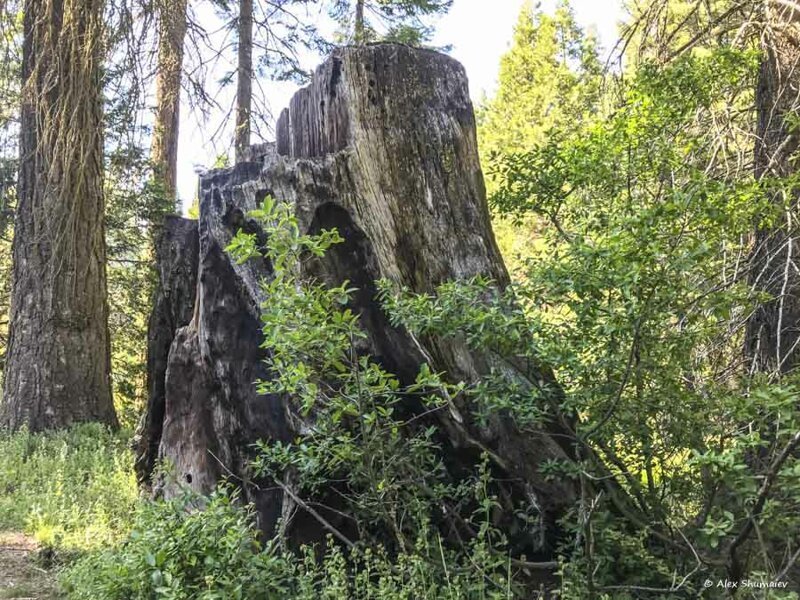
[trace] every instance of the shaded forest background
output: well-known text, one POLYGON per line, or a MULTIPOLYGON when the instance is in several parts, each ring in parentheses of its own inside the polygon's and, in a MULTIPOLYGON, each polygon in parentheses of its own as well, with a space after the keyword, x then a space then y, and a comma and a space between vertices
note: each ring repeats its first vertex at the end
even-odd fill
MULTIPOLYGON (((353 490, 348 516, 370 531, 355 548, 334 535, 324 548, 294 548, 279 536, 260 540, 251 512, 238 502, 234 484, 202 500, 191 493, 156 503, 140 497, 128 446, 146 401, 146 339, 155 284, 154 245, 164 216, 176 211, 176 167, 181 88, 198 110, 215 111, 208 80, 184 58, 208 35, 185 2, 7 1, 0 4, 4 45, 0 63, 0 360, 5 386, 1 469, 0 526, 34 535, 61 573, 61 591, 71 598, 380 598, 494 598, 797 597, 800 575, 800 407, 796 374, 800 336, 800 272, 796 262, 800 8, 788 0, 658 0, 628 3, 616 47, 604 54, 593 36, 580 28, 567 1, 550 14, 526 3, 500 66, 498 90, 476 107, 479 146, 496 237, 514 283, 501 294, 485 279, 446 283, 432 296, 380 288, 386 314, 415 335, 461 336, 476 347, 498 349, 553 368, 560 391, 533 390, 495 373, 473 382, 445 382, 424 368, 412 393, 429 394, 433 411, 448 393, 474 399, 477 419, 498 413, 531 430, 556 421, 568 424, 573 460, 545 464, 542 476, 574 484, 579 493, 560 519, 558 543, 536 558, 517 553, 542 528, 534 501, 520 517, 530 526, 518 532, 494 517, 502 511, 488 452, 482 469, 455 483, 436 481, 435 443, 423 434, 399 442, 395 432, 409 429, 390 402, 399 384, 379 368, 360 397, 359 413, 380 424, 375 435, 353 444, 345 393, 314 406, 325 437, 311 435, 296 447, 265 444, 255 469, 275 475, 292 471, 306 484, 307 499, 344 471, 353 490), (105 210, 93 231, 104 236, 107 292, 96 285, 99 319, 107 313, 108 351, 95 359, 111 363, 108 391, 89 394, 102 408, 87 414, 86 404, 41 418, 15 386, 31 357, 8 354, 12 280, 34 287, 51 266, 15 276, 12 247, 25 189, 24 181, 25 111, 41 109, 24 79, 23 41, 46 22, 25 23, 25 15, 59 5, 84 25, 89 3, 104 25, 77 37, 97 36, 93 62, 83 65, 103 110, 71 126, 95 129, 99 175, 93 193, 105 210), (443 534, 436 516, 449 501, 462 510, 464 537, 443 534), (769 588, 718 589, 719 580, 785 583, 769 588), (386 515, 378 506, 413 502, 413 516, 386 515), (153 122, 141 117, 155 101, 153 122)), ((331 2, 325 6, 339 29, 331 36, 303 23, 304 2, 217 1, 214 8, 227 20, 238 67, 223 84, 236 85, 235 137, 216 168, 242 161, 255 139, 253 83, 288 77, 304 80, 297 53, 382 40, 423 46, 449 1, 331 2)), ((287 270, 269 285, 275 306, 262 308, 281 389, 335 377, 346 391, 360 365, 339 342, 357 337, 358 323, 347 315, 333 320, 346 289, 325 290, 287 270), (328 340, 341 360, 320 359, 317 339, 328 340)), ((336 244, 335 236, 291 237, 293 218, 278 202, 257 215, 276 242, 269 249, 276 265, 299 260, 298 249, 322 254, 336 244)), ((56 135, 46 159, 70 174, 74 157, 56 135)), ((242 239, 233 250, 246 258, 260 252, 242 239)), ((52 129, 69 133, 69 122, 55 122, 52 129)))

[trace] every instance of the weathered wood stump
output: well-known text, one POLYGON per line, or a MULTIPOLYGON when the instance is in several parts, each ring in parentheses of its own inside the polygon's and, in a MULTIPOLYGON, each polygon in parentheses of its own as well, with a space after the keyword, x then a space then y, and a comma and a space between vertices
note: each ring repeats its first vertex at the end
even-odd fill
MULTIPOLYGON (((346 240, 310 269, 321 280, 335 285, 346 279, 359 289, 353 301, 369 340, 370 352, 403 381, 412 381, 423 361, 455 380, 473 380, 492 366, 512 369, 513 361, 471 350, 462 342, 438 338, 415 340, 405 331, 391 327, 375 298, 375 279, 387 278, 416 292, 432 292, 439 283, 482 275, 493 278, 502 289, 509 279, 492 233, 476 142, 476 126, 464 71, 459 63, 439 53, 394 44, 338 49, 316 72, 310 85, 297 93, 278 121, 276 144, 253 148, 251 161, 201 177, 197 290, 193 316, 177 330, 157 316, 151 324, 151 352, 163 356, 164 338, 171 340, 166 362, 151 358, 151 402, 140 444, 141 477, 149 478, 155 458, 173 462, 179 478, 198 490, 207 491, 224 475, 246 480, 253 442, 259 439, 292 440, 297 434, 287 398, 258 396, 253 382, 267 376, 259 328, 259 307, 266 301, 258 282, 271 271, 266 261, 238 265, 223 251, 238 230, 261 233, 247 215, 267 194, 293 205, 301 225, 310 232, 336 227, 346 240)), ((490 450, 509 487, 509 493, 538 508, 543 526, 527 545, 533 552, 542 551, 552 543, 556 517, 575 499, 571 483, 545 480, 537 468, 546 459, 567 458, 568 453, 548 431, 520 430, 507 416, 499 414, 485 426, 478 426, 467 404, 452 412, 433 417, 445 440, 448 462, 473 469, 484 449, 490 450)), ((282 492, 244 485, 246 497, 256 503, 263 528, 271 530, 286 503, 282 492)), ((174 267, 162 264, 162 282, 169 289, 174 267)), ((552 375, 544 369, 534 379, 552 383, 552 375)))
POLYGON ((148 403, 134 442, 137 450, 136 472, 143 478, 141 483, 147 483, 155 465, 161 440, 166 407, 165 383, 170 348, 178 330, 190 323, 193 314, 197 284, 198 257, 199 251, 197 221, 169 216, 165 221, 156 251, 159 279, 159 285, 148 325, 147 375, 148 403))

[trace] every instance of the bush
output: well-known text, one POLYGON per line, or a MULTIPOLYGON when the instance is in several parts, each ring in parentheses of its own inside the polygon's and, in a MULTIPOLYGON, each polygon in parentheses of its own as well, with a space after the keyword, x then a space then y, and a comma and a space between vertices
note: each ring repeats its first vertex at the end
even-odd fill
POLYGON ((68 549, 91 549, 112 543, 129 530, 138 492, 126 436, 113 434, 99 424, 85 424, 59 433, 33 434, 26 431, 0 435, 0 529, 21 530, 33 535, 40 544, 68 549))
POLYGON ((100 551, 83 558, 64 574, 63 585, 70 599, 94 599, 98 598, 128 600, 157 598, 190 599, 282 598, 285 564, 271 552, 261 552, 251 511, 237 504, 235 495, 223 488, 204 500, 188 492, 171 500, 143 504, 138 512, 130 536, 118 547, 100 551))
POLYGON ((412 551, 392 556, 379 546, 344 549, 329 539, 323 548, 303 546, 298 554, 288 551, 275 539, 261 547, 252 509, 241 504, 232 488, 223 487, 205 499, 188 492, 175 499, 144 504, 138 512, 133 530, 125 541, 116 548, 98 551, 82 558, 62 576, 62 584, 69 599, 142 600, 156 598, 175 600, 249 599, 266 600, 290 598, 298 600, 446 599, 497 599, 513 597, 511 583, 498 580, 487 573, 501 567, 487 549, 486 537, 479 538, 471 547, 469 555, 456 556, 445 549, 434 536, 420 537, 412 551))

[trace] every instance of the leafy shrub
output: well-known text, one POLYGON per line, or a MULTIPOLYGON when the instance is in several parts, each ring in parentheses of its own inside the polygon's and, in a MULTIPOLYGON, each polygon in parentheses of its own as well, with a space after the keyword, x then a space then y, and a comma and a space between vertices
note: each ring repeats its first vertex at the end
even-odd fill
MULTIPOLYGON (((573 126, 553 128, 545 141, 530 150, 501 156, 492 169, 499 182, 491 201, 498 212, 514 220, 537 217, 547 224, 521 278, 509 293, 525 315, 507 324, 496 318, 488 329, 474 315, 464 319, 464 296, 479 298, 485 285, 480 280, 443 288, 431 299, 403 296, 393 300, 400 323, 423 335, 435 328, 466 336, 474 344, 492 343, 484 329, 500 340, 527 340, 535 356, 554 368, 564 393, 560 411, 577 413, 575 442, 586 451, 582 490, 591 478, 604 484, 583 498, 565 524, 576 543, 562 549, 568 597, 582 598, 604 588, 620 594, 642 585, 669 593, 700 594, 704 576, 714 581, 728 576, 785 578, 797 557, 787 550, 796 546, 798 503, 796 439, 799 423, 797 376, 755 377, 742 351, 752 310, 766 299, 754 291, 748 266, 754 227, 771 228, 778 209, 766 192, 773 185, 793 190, 795 179, 779 182, 755 181, 749 167, 738 172, 731 164, 748 165, 751 143, 740 143, 751 114, 730 107, 750 106, 758 62, 757 54, 722 49, 681 58, 666 65, 645 64, 619 84, 614 110, 573 126)), ((574 465, 552 465, 552 475, 574 473, 574 465)), ((509 394, 515 412, 524 405, 509 394)))
MULTIPOLYGON (((341 239, 334 230, 315 236, 302 235, 290 207, 269 199, 252 215, 268 225, 267 245, 275 276, 262 284, 271 302, 263 307, 262 321, 274 379, 258 383, 261 391, 291 394, 301 415, 314 415, 314 429, 292 444, 261 443, 255 471, 282 484, 287 472, 297 481, 297 504, 338 480, 343 513, 358 525, 358 537, 351 541, 340 532, 323 546, 303 546, 291 552, 280 535, 261 545, 251 509, 240 505, 234 492, 224 487, 205 499, 188 492, 172 500, 147 504, 140 509, 131 535, 120 546, 87 556, 65 574, 64 583, 70 598, 142 599, 147 598, 260 598, 327 599, 420 598, 477 599, 514 597, 517 565, 512 572, 505 537, 491 523, 500 505, 493 491, 488 456, 479 470, 458 480, 448 479, 438 458, 434 430, 395 413, 402 396, 412 394, 432 410, 441 403, 441 396, 458 391, 427 368, 421 369, 415 384, 403 388, 396 378, 371 360, 352 351, 354 341, 364 337, 355 314, 346 307, 350 291, 345 284, 330 289, 297 275, 296 264, 310 255, 318 257, 341 239), (446 538, 440 524, 443 505, 458 511, 462 526, 472 532, 467 540, 446 538)), ((263 251, 251 235, 239 234, 228 249, 243 261, 263 251)))
POLYGON ((134 527, 127 539, 117 547, 96 552, 83 558, 64 574, 62 582, 68 598, 75 600, 87 599, 130 600, 160 598, 172 600, 252 599, 265 600, 291 598, 295 600, 449 599, 497 599, 513 597, 511 584, 496 581, 486 573, 501 566, 488 550, 486 530, 471 547, 468 555, 457 556, 447 551, 435 536, 420 537, 411 551, 392 556, 380 545, 345 550, 328 538, 323 548, 304 546, 297 555, 287 550, 274 539, 262 547, 251 508, 240 505, 232 488, 222 487, 205 499, 189 492, 172 500, 147 503, 138 511, 134 527))
POLYGON ((126 436, 113 434, 98 424, 85 424, 57 433, 33 434, 23 430, 12 435, 0 434, 0 529, 23 530, 33 535, 40 544, 71 549, 88 549, 111 543, 129 529, 132 512, 137 502, 138 493, 126 436))
POLYGON ((146 503, 138 510, 130 536, 118 547, 104 550, 82 558, 62 578, 69 599, 98 598, 127 600, 156 598, 189 599, 281 598, 287 565, 273 552, 261 552, 251 511, 236 504, 236 496, 223 488, 204 500, 188 492, 171 500, 146 503))

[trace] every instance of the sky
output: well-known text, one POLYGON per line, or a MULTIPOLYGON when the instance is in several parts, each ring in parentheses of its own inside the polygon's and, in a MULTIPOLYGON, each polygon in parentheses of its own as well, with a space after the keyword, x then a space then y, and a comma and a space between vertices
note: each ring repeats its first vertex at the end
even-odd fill
MULTIPOLYGON (((509 47, 515 23, 526 0, 455 0, 450 12, 438 21, 434 44, 438 46, 452 45, 450 54, 464 65, 469 79, 471 96, 476 103, 485 95, 491 95, 496 86, 500 57, 509 47)), ((220 124, 213 122, 204 122, 200 116, 184 109, 181 120, 179 145, 178 192, 185 210, 191 205, 197 186, 196 168, 211 166, 218 155, 229 149, 219 144, 220 137, 230 138, 230 133, 224 131, 214 144, 210 139, 220 124)), ((621 0, 571 0, 577 20, 586 29, 594 28, 605 50, 609 50, 615 44, 618 23, 622 18, 621 0)), ((269 83, 268 92, 273 113, 278 114, 288 103, 297 86, 286 83, 279 84, 269 83)), ((552 11, 557 0, 541 0, 542 10, 552 11)), ((219 101, 226 106, 232 102, 232 96, 227 91, 219 101)), ((262 140, 252 139, 253 144, 262 140)))

